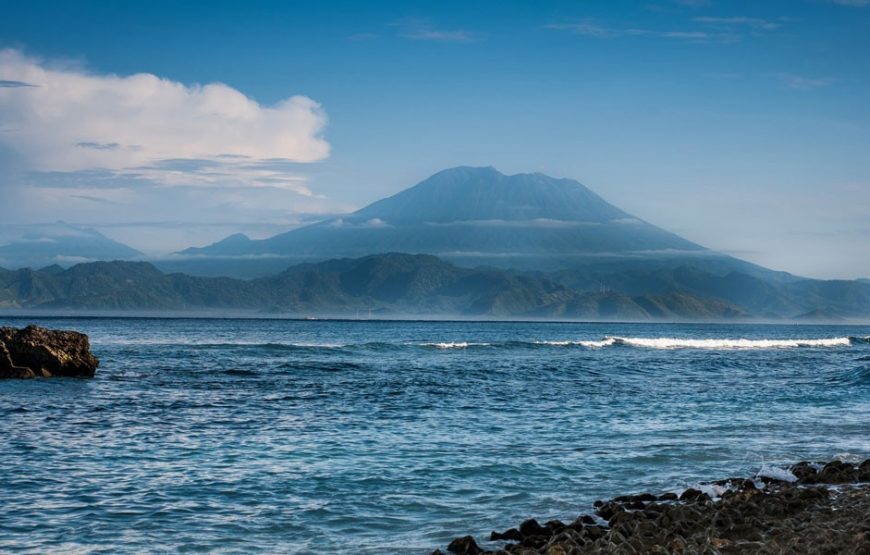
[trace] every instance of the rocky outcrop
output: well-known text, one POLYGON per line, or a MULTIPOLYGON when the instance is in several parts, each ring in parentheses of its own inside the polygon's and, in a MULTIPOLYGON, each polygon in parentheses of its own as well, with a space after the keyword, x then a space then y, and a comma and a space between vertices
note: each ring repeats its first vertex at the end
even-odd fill
POLYGON ((35 326, 29 326, 22 329, 7 327, 0 327, 0 378, 25 378, 61 376, 66 377, 93 377, 100 361, 90 351, 87 335, 72 331, 51 330, 35 326))
POLYGON ((470 535, 456 539, 447 548, 451 554, 513 555, 536 555, 676 553, 761 553, 768 554, 797 553, 866 554, 870 553, 870 464, 868 460, 860 464, 838 461, 823 463, 801 462, 777 479, 760 476, 753 479, 736 478, 709 483, 704 486, 713 496, 699 489, 687 489, 678 496, 674 493, 622 496, 606 502, 595 502, 595 515, 582 515, 569 524, 554 520, 541 524, 532 519, 502 533, 492 532, 489 542, 509 542, 499 547, 481 548, 470 535))

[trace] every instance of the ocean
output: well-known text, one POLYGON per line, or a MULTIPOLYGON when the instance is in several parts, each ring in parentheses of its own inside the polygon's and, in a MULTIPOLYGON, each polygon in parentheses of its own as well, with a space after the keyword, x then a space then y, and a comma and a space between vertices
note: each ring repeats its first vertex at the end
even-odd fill
POLYGON ((678 491, 701 480, 781 472, 782 466, 803 459, 868 458, 870 448, 870 326, 373 321, 115 318, 0 318, 0 325, 23 326, 30 323, 85 332, 102 363, 94 379, 0 380, 0 553, 371 553, 426 554, 467 532, 482 540, 529 517, 570 519, 590 511, 593 500, 644 491, 678 491))

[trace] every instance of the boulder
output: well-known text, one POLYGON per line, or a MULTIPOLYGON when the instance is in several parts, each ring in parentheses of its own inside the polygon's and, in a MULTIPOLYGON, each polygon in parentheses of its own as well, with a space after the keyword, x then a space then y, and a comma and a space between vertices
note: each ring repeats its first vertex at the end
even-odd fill
POLYGON ((88 337, 84 334, 72 331, 51 330, 36 326, 29 326, 22 329, 7 327, 0 327, 0 378, 24 378, 61 376, 66 377, 93 377, 100 361, 90 351, 88 337))
POLYGON ((481 550, 472 536, 468 535, 463 537, 454 539, 447 547, 448 551, 457 555, 477 555, 483 552, 481 550))

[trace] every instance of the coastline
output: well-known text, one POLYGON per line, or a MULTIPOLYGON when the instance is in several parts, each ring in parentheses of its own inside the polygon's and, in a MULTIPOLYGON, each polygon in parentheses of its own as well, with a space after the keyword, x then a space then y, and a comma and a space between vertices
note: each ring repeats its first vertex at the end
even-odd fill
MULTIPOLYGON (((461 555, 535 555, 673 553, 743 553, 870 554, 870 462, 870 458, 858 464, 836 460, 824 463, 802 461, 779 473, 767 473, 751 478, 731 478, 709 482, 679 493, 623 495, 607 501, 595 501, 593 514, 582 514, 569 524, 554 520, 542 524, 533 518, 502 532, 493 531, 482 547, 473 536, 458 537, 447 546, 446 552, 461 555)), ((444 555, 442 549, 436 549, 431 555, 444 555)))

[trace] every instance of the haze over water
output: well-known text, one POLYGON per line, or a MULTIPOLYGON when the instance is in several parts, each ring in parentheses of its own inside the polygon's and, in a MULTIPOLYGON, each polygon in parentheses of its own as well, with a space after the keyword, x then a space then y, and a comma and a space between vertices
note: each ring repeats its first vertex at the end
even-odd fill
MULTIPOLYGON (((482 537, 530 517, 570 519, 589 510, 593 500, 630 492, 676 490, 702 479, 744 476, 802 459, 870 456, 870 326, 819 326, 322 321, 186 319, 83 319, 44 319, 38 324, 87 332, 102 366, 93 380, 56 379, 0 382, 0 464, 16 472, 0 473, 0 552, 250 552, 425 553, 466 532, 482 537)), ((3 317, 0 324, 22 326, 32 321, 3 317)))

